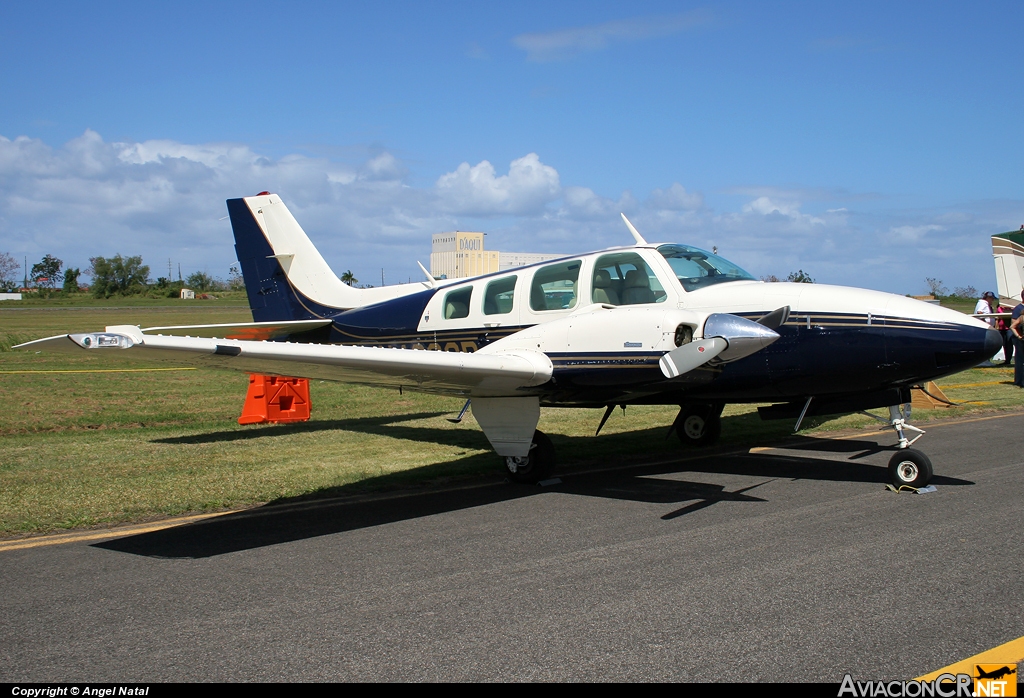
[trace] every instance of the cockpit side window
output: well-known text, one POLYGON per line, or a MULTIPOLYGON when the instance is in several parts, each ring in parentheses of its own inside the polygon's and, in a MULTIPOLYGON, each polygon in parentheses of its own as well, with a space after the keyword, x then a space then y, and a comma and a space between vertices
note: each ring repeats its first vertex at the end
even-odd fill
POLYGON ((605 255, 599 258, 595 266, 592 288, 592 302, 614 305, 627 305, 663 302, 667 296, 664 288, 654 273, 640 255, 634 252, 605 255))
POLYGON ((682 287, 688 292, 719 283, 744 280, 754 280, 754 277, 728 260, 701 249, 684 245, 674 244, 659 246, 658 251, 668 262, 682 287))
POLYGON ((444 319, 456 319, 468 317, 473 286, 470 286, 449 292, 446 296, 444 303, 444 319))
POLYGON ((535 311, 556 310, 574 308, 577 302, 577 286, 581 260, 573 260, 543 267, 536 272, 533 278, 530 291, 530 308, 535 311))
POLYGON ((499 315, 511 313, 513 309, 514 291, 518 277, 512 276, 490 282, 486 287, 483 304, 483 311, 485 315, 499 315))

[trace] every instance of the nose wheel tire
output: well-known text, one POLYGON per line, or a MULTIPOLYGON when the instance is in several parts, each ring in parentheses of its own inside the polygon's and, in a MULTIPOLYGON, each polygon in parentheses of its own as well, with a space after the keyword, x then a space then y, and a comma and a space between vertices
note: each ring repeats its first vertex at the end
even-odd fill
POLYGON ((697 447, 709 446, 716 443, 721 433, 721 423, 720 410, 710 406, 693 406, 683 408, 676 420, 675 430, 682 444, 697 447))
POLYGON ((906 486, 917 488, 925 487, 933 476, 933 469, 930 459, 922 452, 915 449, 908 448, 898 450, 889 461, 888 469, 891 480, 895 487, 906 486))
POLYGON ((555 453, 553 445, 547 435, 536 429, 528 456, 523 457, 507 456, 503 458, 507 475, 511 481, 523 484, 534 484, 549 477, 554 469, 555 461, 555 453))

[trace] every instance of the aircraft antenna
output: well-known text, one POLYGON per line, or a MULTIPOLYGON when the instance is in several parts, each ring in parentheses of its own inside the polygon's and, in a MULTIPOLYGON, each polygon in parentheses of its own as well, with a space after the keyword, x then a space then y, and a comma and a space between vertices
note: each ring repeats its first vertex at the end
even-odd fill
POLYGON ((430 288, 435 288, 436 282, 434 278, 421 263, 417 260, 417 264, 426 277, 427 278, 427 282, 430 288))
POLYGON ((648 245, 647 241, 643 238, 637 230, 627 218, 624 213, 620 213, 621 216, 626 225, 636 241, 636 245, 648 245))

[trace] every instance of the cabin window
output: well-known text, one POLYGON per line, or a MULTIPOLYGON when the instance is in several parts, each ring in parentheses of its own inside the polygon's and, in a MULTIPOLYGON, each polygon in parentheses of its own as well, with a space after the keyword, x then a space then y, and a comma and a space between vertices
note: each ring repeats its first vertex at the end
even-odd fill
POLYGON ((514 291, 518 276, 512 276, 490 282, 486 287, 483 304, 483 311, 485 315, 500 315, 509 313, 513 310, 514 291))
POLYGON ((614 305, 627 305, 663 302, 667 296, 664 288, 654 273, 640 255, 634 252, 605 255, 599 258, 595 266, 592 287, 592 302, 614 305))
POLYGON ((581 264, 580 259, 551 265, 539 269, 534 275, 531 287, 530 298, 530 307, 535 311, 556 310, 567 309, 575 307, 577 299, 577 284, 581 264))
POLYGON ((456 319, 468 317, 473 286, 469 286, 464 288, 452 291, 446 295, 444 303, 444 319, 456 319))

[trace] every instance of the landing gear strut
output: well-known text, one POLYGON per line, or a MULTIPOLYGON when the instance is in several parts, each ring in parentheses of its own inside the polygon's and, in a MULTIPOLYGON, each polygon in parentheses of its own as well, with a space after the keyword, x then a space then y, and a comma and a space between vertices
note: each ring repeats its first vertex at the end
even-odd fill
POLYGON ((533 440, 528 455, 523 457, 515 456, 508 456, 504 457, 506 473, 513 482, 524 484, 534 484, 549 477, 555 465, 555 453, 553 445, 548 436, 536 429, 533 436, 533 440))
POLYGON ((697 447, 709 446, 716 443, 721 433, 721 413, 725 404, 704 404, 702 405, 683 405, 669 432, 675 431, 682 444, 697 447))
POLYGON ((889 406, 889 420, 862 411, 862 413, 889 425, 895 432, 898 438, 897 451, 889 461, 888 468, 891 481, 895 487, 908 486, 916 489, 925 487, 933 476, 933 468, 930 460, 923 452, 909 447, 924 435, 925 431, 908 423, 911 413, 910 403, 889 406), (905 432, 909 430, 917 433, 913 438, 908 438, 905 432))

